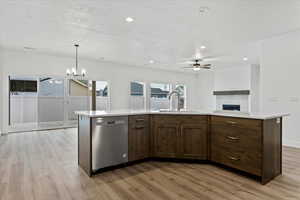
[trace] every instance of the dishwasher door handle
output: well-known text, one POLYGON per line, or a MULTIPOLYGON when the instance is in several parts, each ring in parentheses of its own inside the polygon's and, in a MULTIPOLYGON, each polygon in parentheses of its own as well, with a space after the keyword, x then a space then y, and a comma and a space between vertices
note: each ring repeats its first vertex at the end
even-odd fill
POLYGON ((121 125, 125 124, 125 121, 121 120, 113 120, 111 121, 98 121, 96 122, 96 126, 108 126, 121 125))
POLYGON ((107 125, 112 125, 116 124, 116 121, 109 121, 108 120, 107 125))

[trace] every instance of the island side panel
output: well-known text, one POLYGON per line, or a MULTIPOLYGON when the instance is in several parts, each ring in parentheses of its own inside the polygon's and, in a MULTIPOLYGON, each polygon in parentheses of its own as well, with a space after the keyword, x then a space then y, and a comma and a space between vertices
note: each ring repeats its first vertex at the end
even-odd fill
POLYGON ((92 175, 92 160, 91 139, 91 118, 83 116, 79 116, 78 119, 78 163, 81 168, 90 176, 92 175))
POLYGON ((273 119, 264 120, 263 123, 263 160, 262 179, 262 183, 265 184, 272 180, 274 178, 282 173, 282 118, 275 118, 273 119))

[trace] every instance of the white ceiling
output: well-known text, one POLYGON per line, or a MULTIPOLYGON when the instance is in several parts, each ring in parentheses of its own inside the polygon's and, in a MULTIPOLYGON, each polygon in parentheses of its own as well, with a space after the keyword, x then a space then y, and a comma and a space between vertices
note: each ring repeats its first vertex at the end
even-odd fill
POLYGON ((222 55, 223 59, 216 64, 226 64, 230 65, 240 62, 245 55, 250 58, 250 62, 257 62, 257 41, 279 34, 300 29, 300 0, 295 0, 1 0, 0 9, 0 46, 11 48, 33 47, 38 51, 61 54, 74 55, 73 43, 80 43, 80 56, 95 59, 103 59, 116 62, 154 67, 159 67, 178 70, 180 66, 171 64, 184 58, 192 56, 201 45, 206 45, 207 49, 203 51, 203 55, 218 56, 222 55), (199 9, 204 6, 209 8, 208 12, 200 14, 199 9), (132 23, 124 22, 127 16, 132 17, 136 20, 132 23), (147 64, 150 59, 157 61, 152 65, 147 64), (162 63, 170 63, 166 65, 159 65, 162 63))

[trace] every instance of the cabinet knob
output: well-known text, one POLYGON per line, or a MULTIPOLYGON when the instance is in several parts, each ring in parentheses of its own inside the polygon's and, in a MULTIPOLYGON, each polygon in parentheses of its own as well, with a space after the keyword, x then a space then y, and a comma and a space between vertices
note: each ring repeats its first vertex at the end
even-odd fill
POLYGON ((135 129, 144 129, 146 127, 144 126, 135 126, 135 129))
POLYGON ((238 137, 230 136, 226 136, 226 138, 234 141, 240 140, 240 138, 238 137))
POLYGON ((229 156, 228 155, 228 159, 234 161, 239 161, 240 159, 240 158, 229 156))
POLYGON ((234 125, 238 124, 236 123, 238 122, 231 121, 227 121, 227 124, 234 125))

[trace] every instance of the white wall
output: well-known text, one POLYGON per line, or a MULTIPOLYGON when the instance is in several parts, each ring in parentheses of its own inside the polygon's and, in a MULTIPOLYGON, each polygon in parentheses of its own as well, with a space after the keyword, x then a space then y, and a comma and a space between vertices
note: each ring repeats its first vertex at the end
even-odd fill
POLYGON ((226 96, 222 97, 218 96, 216 102, 216 106, 218 110, 221 109, 221 105, 225 102, 230 104, 235 102, 242 105, 241 107, 241 111, 249 112, 258 112, 260 104, 259 96, 260 90, 260 65, 255 65, 248 64, 244 65, 230 67, 225 67, 218 69, 214 70, 214 90, 218 91, 229 90, 250 90, 250 95, 248 96, 239 95, 235 96, 226 96))
POLYGON ((198 80, 196 86, 197 91, 196 95, 197 107, 195 108, 202 110, 214 110, 215 108, 215 99, 213 94, 214 88, 214 71, 209 71, 211 70, 207 71, 201 71, 198 76, 198 80))
MULTIPOLYGON (((1 135, 2 130, 3 132, 3 126, 2 121, 3 123, 3 116, 2 118, 3 114, 3 98, 1 98, 2 95, 0 95, 0 135, 1 135)), ((2 67, 3 69, 2 64, 2 50, 0 47, 0 94, 3 94, 3 90, 2 77, 2 67)))
MULTIPOLYGON (((140 81, 148 83, 153 82, 163 82, 177 84, 181 83, 187 85, 187 107, 190 109, 195 109, 199 107, 196 98, 196 88, 198 87, 197 76, 193 74, 188 74, 180 72, 173 72, 154 69, 150 69, 139 67, 129 66, 118 64, 107 63, 98 61, 80 59, 79 65, 87 69, 89 79, 98 80, 107 80, 110 86, 111 104, 111 108, 112 110, 129 108, 130 103, 129 98, 130 81, 140 81)), ((3 110, 2 116, 3 125, 6 131, 8 120, 8 107, 3 105, 8 105, 8 75, 26 75, 30 76, 34 75, 39 76, 43 75, 54 76, 64 76, 66 69, 74 66, 74 57, 66 57, 50 55, 39 53, 20 51, 10 50, 6 50, 2 51, 2 58, 1 60, 3 68, 2 81, 3 89, 1 97, 3 110)))
MULTIPOLYGON (((198 80, 197 89, 198 94, 197 101, 199 109, 212 110, 217 110, 216 100, 216 96, 213 95, 213 91, 220 90, 249 90, 251 87, 250 81, 251 77, 251 72, 250 65, 246 65, 244 66, 231 67, 227 67, 217 68, 212 70, 206 71, 201 71, 198 76, 198 80)), ((236 101, 235 97, 231 101, 236 101)), ((247 110, 249 106, 246 106, 245 110, 247 110)))
POLYGON ((259 112, 260 110, 260 77, 260 65, 251 65, 251 69, 250 88, 250 100, 251 112, 259 112))
POLYGON ((291 117, 284 118, 283 125, 283 143, 287 145, 300 147, 300 133, 299 135, 300 126, 300 61, 299 57, 300 53, 300 31, 298 31, 262 41, 261 58, 261 110, 269 112, 287 112, 291 113, 291 117))
POLYGON ((251 76, 250 70, 251 70, 249 65, 245 66, 229 67, 225 67, 220 69, 216 69, 214 72, 214 88, 216 91, 231 90, 249 90, 250 88, 250 74, 251 76))

